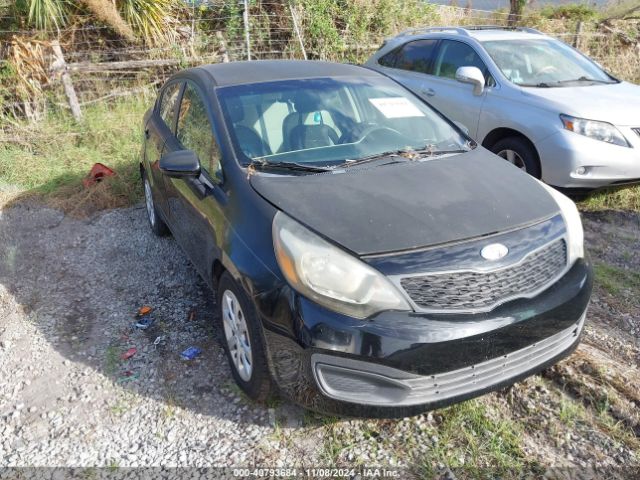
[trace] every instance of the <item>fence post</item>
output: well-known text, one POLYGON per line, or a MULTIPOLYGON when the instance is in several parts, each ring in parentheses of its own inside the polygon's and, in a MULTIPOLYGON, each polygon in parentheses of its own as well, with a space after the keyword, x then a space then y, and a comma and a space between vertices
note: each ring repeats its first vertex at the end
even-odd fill
POLYGON ((307 60, 307 55, 301 35, 298 24, 295 12, 292 4, 290 2, 289 6, 294 28, 301 48, 304 60, 307 60))
POLYGON ((53 72, 61 71, 61 77, 67 99, 73 116, 76 121, 81 120, 82 116, 80 107, 71 78, 67 70, 67 65, 64 58, 59 42, 55 39, 51 44, 56 59, 52 66, 53 72))
POLYGON ((223 58, 223 63, 227 63, 229 62, 229 58, 227 50, 225 41, 223 35, 221 31, 216 31, 216 37, 218 40, 220 44, 221 53, 223 58))
POLYGON ((577 22, 576 29, 573 40, 573 47, 577 49, 580 49, 581 43, 581 36, 583 32, 583 25, 584 27, 583 20, 582 22, 581 20, 577 22))
POLYGON ((249 25, 249 9, 248 0, 244 0, 244 9, 243 16, 244 24, 245 36, 247 55, 247 60, 251 60, 250 38, 249 25))

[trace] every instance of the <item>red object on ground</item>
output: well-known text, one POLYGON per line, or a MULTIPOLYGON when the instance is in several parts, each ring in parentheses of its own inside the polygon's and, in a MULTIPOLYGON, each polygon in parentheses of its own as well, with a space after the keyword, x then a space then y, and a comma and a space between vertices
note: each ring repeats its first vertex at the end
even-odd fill
POLYGON ((121 359, 126 360, 132 357, 136 354, 137 350, 135 347, 132 347, 121 355, 121 359))
POLYGON ((95 163, 91 169, 87 177, 82 180, 83 184, 85 188, 86 188, 100 181, 105 177, 113 176, 116 175, 115 171, 106 166, 101 163, 95 163))

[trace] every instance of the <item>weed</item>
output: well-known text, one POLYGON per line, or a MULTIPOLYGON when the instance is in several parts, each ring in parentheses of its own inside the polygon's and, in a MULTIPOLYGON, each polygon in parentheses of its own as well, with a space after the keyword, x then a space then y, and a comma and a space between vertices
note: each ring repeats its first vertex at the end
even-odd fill
POLYGON ((559 414, 559 418, 561 422, 570 427, 574 425, 577 420, 584 417, 584 409, 583 405, 575 401, 564 395, 561 398, 559 414))
POLYGON ((119 358, 120 354, 118 347, 114 346, 110 346, 106 348, 105 357, 105 372, 110 376, 114 376, 117 372, 120 362, 119 358))
POLYGON ((627 210, 640 211, 640 186, 629 187, 603 190, 590 196, 578 204, 581 208, 588 211, 593 211, 615 209, 622 209, 627 210))
POLYGON ((637 292, 640 288, 640 273, 623 269, 610 265, 599 263, 594 266, 596 282, 607 292, 611 295, 616 296, 623 291, 628 289, 637 292))
POLYGON ((142 145, 141 123, 144 111, 149 102, 144 95, 139 98, 131 98, 117 101, 112 104, 95 105, 85 108, 83 121, 77 125, 65 112, 53 112, 40 124, 34 127, 24 125, 19 129, 22 142, 0 144, 0 183, 15 185, 24 192, 16 198, 36 197, 55 207, 78 216, 89 214, 100 209, 131 205, 141 199, 141 190, 139 186, 139 156, 142 145), (82 180, 95 162, 103 163, 115 170, 117 175, 86 189, 82 185, 82 180))
POLYGON ((520 447, 520 437, 522 433, 522 426, 508 419, 490 414, 485 403, 478 400, 471 400, 442 410, 442 422, 437 430, 438 440, 422 462, 422 469, 425 476, 430 478, 436 475, 435 465, 444 464, 456 469, 462 470, 471 478, 482 478, 488 467, 495 474, 506 475, 514 471, 522 471, 533 466, 526 464, 524 454, 520 447))

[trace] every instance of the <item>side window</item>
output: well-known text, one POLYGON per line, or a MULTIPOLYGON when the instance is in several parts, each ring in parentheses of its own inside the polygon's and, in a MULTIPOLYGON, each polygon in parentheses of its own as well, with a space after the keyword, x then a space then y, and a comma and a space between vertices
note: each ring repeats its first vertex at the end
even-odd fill
POLYGON ((215 178, 215 173, 221 170, 220 163, 220 151, 214 137, 212 127, 206 112, 206 108, 202 99, 196 90, 192 85, 187 84, 182 99, 178 116, 177 133, 177 138, 184 148, 195 152, 199 157, 202 167, 209 172, 212 177, 215 178))
POLYGON ((397 55, 400 49, 401 48, 395 48, 395 49, 379 58, 378 60, 378 64, 382 66, 389 67, 394 67, 396 60, 397 55))
POLYGON ((428 74, 432 73, 432 66, 437 40, 419 40, 405 44, 398 53, 395 64, 396 68, 428 74))
POLYGON ((437 76, 455 79, 455 75, 458 68, 464 66, 474 66, 479 68, 486 78, 488 75, 487 67, 472 47, 464 43, 456 41, 444 40, 441 45, 437 59, 435 63, 434 74, 437 76))
POLYGON ((168 86, 164 91, 160 102, 159 111, 161 117, 166 125, 173 131, 174 129, 174 123, 175 113, 177 106, 177 101, 182 83, 175 83, 168 86))

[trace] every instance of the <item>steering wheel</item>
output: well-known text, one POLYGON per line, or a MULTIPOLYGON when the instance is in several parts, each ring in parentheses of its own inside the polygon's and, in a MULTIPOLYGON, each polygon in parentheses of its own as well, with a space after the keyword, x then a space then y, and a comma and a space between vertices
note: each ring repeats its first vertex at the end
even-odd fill
POLYGON ((344 139, 346 144, 350 140, 354 142, 362 141, 373 133, 376 132, 384 133, 382 132, 390 133, 399 137, 406 138, 403 134, 392 128, 384 126, 380 126, 376 124, 366 126, 359 134, 352 133, 350 136, 350 139, 344 139))
POLYGON ((549 65, 544 67, 535 73, 534 76, 536 78, 544 75, 553 73, 558 72, 558 68, 552 65, 549 65))

